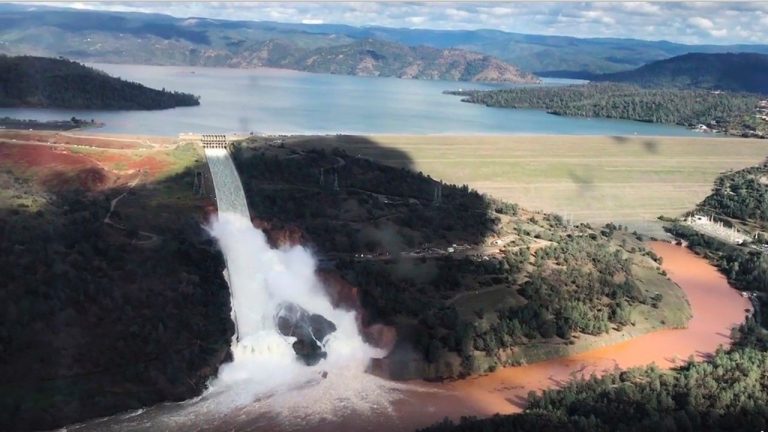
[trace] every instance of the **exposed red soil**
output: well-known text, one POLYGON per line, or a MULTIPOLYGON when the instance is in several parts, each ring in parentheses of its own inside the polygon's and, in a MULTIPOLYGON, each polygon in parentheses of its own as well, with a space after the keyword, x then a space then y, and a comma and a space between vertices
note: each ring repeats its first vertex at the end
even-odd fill
POLYGON ((359 296, 359 289, 348 282, 335 272, 331 271, 317 271, 318 276, 323 283, 330 298, 332 305, 337 308, 350 309, 356 311, 356 315, 357 323, 365 341, 374 347, 382 349, 388 352, 394 347, 397 337, 397 333, 395 328, 381 324, 374 324, 369 326, 365 326, 366 318, 366 312, 361 304, 359 296))
POLYGON ((9 166, 25 169, 44 187, 56 190, 79 187, 89 190, 95 190, 124 185, 136 178, 125 171, 144 171, 144 180, 151 180, 167 170, 171 163, 152 153, 136 160, 130 150, 153 148, 173 143, 173 139, 151 137, 152 143, 142 137, 119 137, 89 136, 70 133, 35 131, 0 130, 0 163, 5 163, 9 166), (94 150, 79 153, 68 146, 88 147, 94 150))
POLYGON ((82 168, 92 166, 93 162, 84 156, 73 154, 65 150, 52 147, 37 145, 16 144, 5 142, 0 142, 0 161, 11 164, 20 164, 28 168, 43 167, 73 168, 82 168))
MULTIPOLYGON (((376 324, 368 327, 364 326, 366 313, 360 302, 359 289, 346 281, 337 272, 320 270, 316 273, 324 286, 333 306, 337 308, 352 310, 356 311, 357 324, 366 342, 376 347, 388 351, 392 349, 396 341, 396 330, 392 327, 380 324, 376 324)), ((258 218, 252 218, 253 225, 264 232, 271 246, 276 248, 283 247, 290 247, 304 244, 306 237, 300 228, 293 226, 282 228, 276 228, 270 223, 258 218)))
POLYGON ((276 228, 271 223, 255 217, 252 220, 253 226, 264 231, 268 241, 273 248, 290 247, 300 245, 306 243, 306 238, 303 232, 298 227, 292 226, 280 228, 276 228))
POLYGON ((128 149, 149 148, 151 147, 145 144, 140 140, 133 140, 113 139, 98 137, 70 136, 62 134, 56 134, 53 141, 58 144, 75 145, 94 147, 112 149, 128 149))
POLYGON ((83 156, 101 164, 109 166, 114 165, 120 163, 124 164, 127 168, 130 163, 134 161, 134 159, 121 152, 100 152, 98 153, 90 153, 83 156))
POLYGON ((153 156, 146 156, 136 160, 134 160, 127 163, 127 168, 133 170, 143 170, 147 172, 153 177, 167 170, 170 164, 166 161, 157 158, 153 156))
MULTIPOLYGON (((134 137, 116 137, 81 135, 79 132, 70 132, 66 133, 58 132, 35 131, 2 130, 0 133, 0 139, 4 139, 31 142, 35 142, 51 144, 72 145, 84 146, 108 149, 122 149, 126 150, 144 148, 152 148, 148 138, 134 137)), ((169 138, 164 138, 152 137, 151 141, 155 144, 167 145, 174 141, 169 138)))
MULTIPOLYGON (((67 148, 46 145, 14 143, 0 140, 0 163, 12 168, 20 168, 32 174, 40 185, 51 190, 63 190, 76 187, 91 191, 125 184, 132 180, 134 176, 123 176, 104 166, 122 162, 127 166, 132 163, 138 168, 141 161, 150 157, 135 161, 128 156, 109 152, 97 153, 85 155, 70 152, 67 148)), ((158 172, 165 166, 152 157, 147 166, 150 172, 158 172)))

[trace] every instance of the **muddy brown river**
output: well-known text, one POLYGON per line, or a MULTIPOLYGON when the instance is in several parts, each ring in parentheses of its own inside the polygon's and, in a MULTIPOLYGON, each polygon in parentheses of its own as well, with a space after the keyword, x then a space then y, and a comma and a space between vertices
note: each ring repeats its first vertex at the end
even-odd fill
POLYGON ((291 396, 273 395, 225 412, 213 412, 197 401, 156 406, 141 412, 111 417, 72 429, 78 430, 175 430, 256 431, 303 430, 335 432, 350 430, 365 431, 410 431, 427 426, 448 417, 455 419, 468 415, 481 417, 498 413, 507 414, 524 410, 528 391, 559 387, 574 376, 606 373, 616 369, 655 364, 663 368, 668 368, 685 361, 692 355, 699 360, 704 360, 720 346, 729 346, 731 328, 742 323, 751 305, 738 291, 729 286, 725 278, 705 260, 685 248, 664 242, 654 242, 649 245, 663 260, 662 266, 672 280, 681 287, 689 299, 693 316, 686 329, 656 331, 615 345, 565 357, 528 365, 501 369, 491 374, 437 384, 418 382, 395 384, 370 376, 350 376, 346 381, 367 389, 360 394, 370 396, 371 385, 387 393, 386 404, 369 403, 362 411, 354 406, 340 407, 334 398, 332 386, 323 380, 291 396), (319 415, 301 414, 308 412, 319 415))
MULTIPOLYGON (((401 399, 394 401, 391 414, 348 416, 317 424, 309 429, 316 431, 366 430, 377 431, 401 430, 408 431, 427 426, 448 417, 455 419, 468 415, 481 417, 499 413, 506 414, 518 412, 525 408, 528 391, 556 388, 575 376, 606 373, 619 368, 635 367, 654 363, 663 368, 669 368, 687 360, 692 355, 698 360, 704 360, 720 346, 728 347, 732 328, 742 323, 751 306, 750 302, 728 284, 726 278, 704 259, 683 247, 664 242, 653 242, 648 245, 663 259, 662 267, 671 279, 681 287, 688 297, 693 314, 688 328, 657 331, 615 345, 565 357, 519 367, 503 368, 493 373, 461 380, 437 384, 415 383, 422 391, 403 389, 401 399)), ((224 422, 238 430, 262 430, 266 427, 276 427, 273 422, 247 421, 239 424, 224 422)))

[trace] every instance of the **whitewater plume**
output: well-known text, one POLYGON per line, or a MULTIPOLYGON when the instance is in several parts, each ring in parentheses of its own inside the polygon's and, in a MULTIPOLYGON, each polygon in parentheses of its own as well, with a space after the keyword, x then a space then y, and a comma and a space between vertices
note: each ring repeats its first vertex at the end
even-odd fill
POLYGON ((228 152, 222 149, 205 149, 216 192, 219 211, 207 228, 223 252, 227 266, 226 275, 232 295, 232 306, 237 332, 232 344, 233 360, 221 366, 218 375, 200 397, 181 403, 162 404, 146 409, 71 426, 66 430, 94 432, 235 430, 246 424, 245 430, 293 431, 312 428, 312 425, 332 424, 342 418, 361 419, 361 425, 394 415, 393 403, 407 393, 428 391, 416 386, 390 382, 366 373, 369 360, 387 354, 366 344, 359 331, 354 311, 335 309, 315 272, 317 264, 309 251, 300 246, 272 249, 262 231, 252 226, 240 180, 228 152), (326 356, 311 367, 299 360, 292 346, 296 339, 293 335, 306 331, 307 327, 284 329, 286 318, 290 323, 305 316, 313 329, 312 334, 324 348, 326 356), (325 331, 314 332, 316 321, 325 331))
POLYGON ((264 232, 254 227, 251 222, 241 182, 229 153, 223 149, 205 149, 214 184, 219 212, 208 229, 219 245, 225 257, 227 268, 226 273, 232 295, 233 314, 237 330, 237 337, 233 347, 236 362, 243 356, 265 357, 270 356, 285 360, 288 353, 292 355, 290 344, 296 339, 280 332, 276 324, 276 316, 288 305, 298 306, 306 314, 320 315, 334 324, 336 330, 318 342, 333 350, 328 359, 330 363, 352 352, 368 355, 373 353, 369 346, 363 342, 357 327, 354 312, 334 309, 321 283, 316 275, 316 263, 309 251, 300 246, 274 249, 270 246, 264 232))
MULTIPOLYGON (((326 401, 333 400, 331 386, 339 396, 357 386, 353 392, 358 401, 367 400, 359 386, 364 382, 371 383, 374 378, 363 378, 369 359, 386 354, 365 343, 360 333, 354 311, 334 308, 321 282, 316 275, 316 262, 308 250, 300 246, 272 249, 265 234, 251 224, 240 180, 228 152, 220 149, 205 149, 214 182, 219 212, 207 229, 217 241, 226 259, 228 281, 232 294, 232 307, 237 329, 237 338, 233 343, 233 361, 222 366, 218 376, 211 384, 209 394, 227 392, 231 404, 235 395, 245 404, 265 395, 279 399, 292 390, 322 383, 326 401), (307 316, 320 316, 331 323, 332 332, 323 332, 322 339, 317 341, 328 355, 314 367, 309 367, 297 359, 292 345, 297 339, 278 329, 276 318, 285 314, 287 304, 307 316)), ((324 397, 317 394, 318 403, 324 397)))

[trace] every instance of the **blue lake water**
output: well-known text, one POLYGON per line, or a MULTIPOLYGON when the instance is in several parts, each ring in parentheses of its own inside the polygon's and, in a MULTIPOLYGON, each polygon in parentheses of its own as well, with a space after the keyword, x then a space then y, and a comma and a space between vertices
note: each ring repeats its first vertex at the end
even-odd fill
MULTIPOLYGON (((700 134, 682 127, 618 120, 559 117, 536 110, 520 110, 493 108, 461 102, 460 97, 442 94, 443 90, 500 88, 504 86, 477 83, 413 80, 316 74, 274 69, 241 69, 98 64, 93 66, 112 75, 139 82, 151 87, 188 92, 201 96, 201 105, 160 111, 109 111, 0 108, 0 117, 45 120, 69 118, 73 116, 105 122, 104 132, 152 135, 173 135, 183 132, 260 132, 264 133, 437 134, 461 133, 472 134, 546 134, 695 136, 700 134)), ((568 80, 546 80, 545 85, 563 85, 568 80)))

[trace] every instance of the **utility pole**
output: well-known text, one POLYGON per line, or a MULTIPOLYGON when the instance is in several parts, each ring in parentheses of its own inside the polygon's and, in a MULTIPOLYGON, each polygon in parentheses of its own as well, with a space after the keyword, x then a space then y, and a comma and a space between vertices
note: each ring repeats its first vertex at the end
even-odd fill
POLYGON ((338 178, 338 174, 334 169, 334 190, 337 191, 339 190, 338 178))
POLYGON ((203 196, 205 192, 203 174, 200 170, 195 172, 195 177, 193 185, 193 193, 197 196, 203 196))

